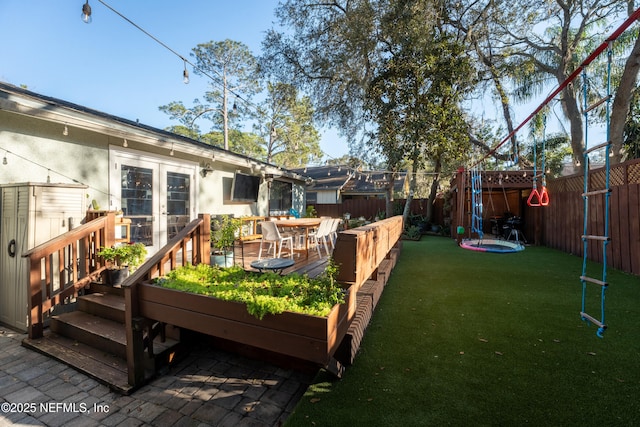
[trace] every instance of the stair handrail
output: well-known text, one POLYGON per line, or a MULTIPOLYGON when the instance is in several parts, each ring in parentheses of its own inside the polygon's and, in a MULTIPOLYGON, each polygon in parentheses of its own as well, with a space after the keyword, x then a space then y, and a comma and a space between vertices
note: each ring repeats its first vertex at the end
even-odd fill
POLYGON ((115 241, 115 213, 110 213, 105 216, 99 217, 35 247, 23 253, 21 257, 28 258, 28 278, 27 282, 28 290, 28 332, 31 339, 43 337, 44 314, 56 305, 76 296, 79 290, 98 278, 105 268, 97 254, 101 247, 108 247, 113 245, 115 241))
POLYGON ((144 336, 144 331, 149 325, 140 310, 138 302, 138 285, 165 274, 181 265, 206 263, 210 264, 210 214, 200 214, 197 219, 193 220, 182 229, 161 249, 147 260, 122 282, 121 286, 124 290, 125 302, 125 326, 127 343, 126 352, 128 376, 128 383, 135 387, 145 383, 145 372, 144 353, 145 349, 144 336), (189 248, 191 252, 189 257, 189 248))

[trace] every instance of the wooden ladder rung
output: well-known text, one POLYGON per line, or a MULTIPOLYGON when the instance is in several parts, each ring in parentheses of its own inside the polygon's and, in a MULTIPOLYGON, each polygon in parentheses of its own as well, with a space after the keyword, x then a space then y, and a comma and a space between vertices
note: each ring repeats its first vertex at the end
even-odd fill
POLYGON ((608 285, 608 283, 597 279, 586 276, 580 276, 580 278, 583 282, 584 281, 600 285, 601 286, 607 287, 608 285))
POLYGON ((606 325, 598 320, 592 316, 588 315, 587 313, 581 312, 580 313, 581 317, 585 320, 587 320, 594 324, 600 328, 606 328, 606 325))
POLYGON ((604 97, 597 101, 586 109, 584 113, 587 113, 596 108, 603 103, 611 99, 611 95, 608 95, 604 97))
POLYGON ((598 150, 606 147, 611 145, 611 141, 607 141, 607 142, 594 146, 585 150, 584 153, 585 155, 598 150))
POLYGON ((601 190, 595 190, 583 193, 582 194, 583 197, 588 197, 594 195, 602 194, 611 193, 612 190, 610 189, 603 189, 601 190))
POLYGON ((581 235, 582 239, 605 241, 610 241, 611 239, 610 237, 606 236, 588 235, 581 235))

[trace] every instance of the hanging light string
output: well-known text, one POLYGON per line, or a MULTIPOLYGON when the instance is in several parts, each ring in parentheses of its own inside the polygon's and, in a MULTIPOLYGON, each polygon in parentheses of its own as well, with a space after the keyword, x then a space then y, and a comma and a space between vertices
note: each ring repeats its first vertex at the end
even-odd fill
POLYGON ((212 70, 218 77, 214 77, 204 70, 197 66, 182 55, 170 47, 162 41, 144 29, 126 16, 115 9, 103 0, 97 0, 110 10, 160 45, 183 61, 185 65, 185 69, 183 72, 183 77, 186 84, 188 80, 188 72, 186 69, 186 64, 191 65, 196 70, 207 77, 213 82, 229 92, 237 98, 258 112, 258 107, 232 90, 227 88, 225 84, 219 80, 224 78, 216 70, 212 70))
MULTIPOLYGON (((231 89, 228 89, 224 83, 222 82, 223 76, 215 70, 211 70, 218 76, 216 77, 212 76, 206 71, 197 66, 182 55, 170 47, 165 43, 147 31, 103 0, 97 0, 103 5, 147 36, 183 61, 185 67, 183 71, 183 80, 185 84, 189 82, 189 74, 186 65, 188 64, 200 73, 208 78, 213 82, 236 97, 236 99, 241 101, 248 107, 259 114, 260 114, 260 110, 258 106, 240 95, 231 89)), ((333 158, 323 151, 323 153, 326 157, 333 158)))
POLYGON ((51 168, 41 164, 19 154, 12 152, 4 147, 0 146, 0 151, 4 151, 5 155, 3 159, 3 166, 8 164, 7 158, 7 154, 10 154, 15 157, 34 165, 39 167, 47 171, 47 182, 51 182, 51 173, 58 175, 68 180, 77 184, 84 185, 96 192, 110 197, 109 193, 103 191, 97 188, 91 186, 65 174, 55 170, 52 170, 51 168))

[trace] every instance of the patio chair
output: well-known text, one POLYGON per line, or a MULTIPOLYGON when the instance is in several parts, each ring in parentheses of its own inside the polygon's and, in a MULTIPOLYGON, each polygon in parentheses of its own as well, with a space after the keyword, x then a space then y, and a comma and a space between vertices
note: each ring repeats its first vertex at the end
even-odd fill
POLYGON ((320 247, 321 242, 325 249, 327 256, 329 256, 328 241, 330 238, 331 229, 333 222, 333 218, 323 218, 320 223, 320 224, 315 232, 309 233, 309 239, 311 244, 314 244, 318 252, 319 257, 322 257, 320 247))
POLYGON ((263 243, 267 242, 270 244, 267 253, 268 256, 273 246, 274 249, 273 256, 279 258, 281 257, 282 248, 286 242, 289 244, 289 252, 290 258, 293 258, 293 236, 289 235, 282 235, 273 221, 264 221, 261 223, 262 231, 262 238, 260 242, 259 254, 258 255, 258 260, 262 259, 261 258, 263 243), (276 248, 277 250, 277 257, 276 254, 276 248))
POLYGON ((335 249, 335 244, 337 237, 338 228, 340 224, 341 220, 340 218, 334 218, 332 221, 331 227, 329 233, 329 241, 333 249, 335 249))

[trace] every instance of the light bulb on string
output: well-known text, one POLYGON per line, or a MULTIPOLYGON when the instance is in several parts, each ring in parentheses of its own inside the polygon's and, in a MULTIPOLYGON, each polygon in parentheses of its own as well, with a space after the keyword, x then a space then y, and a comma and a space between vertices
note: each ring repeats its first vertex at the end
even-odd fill
POLYGON ((184 60, 183 80, 184 85, 185 84, 189 84, 190 81, 189 76, 189 72, 188 72, 186 64, 186 60, 184 60))
POLYGON ((65 123, 64 127, 63 132, 62 132, 64 136, 68 136, 69 133, 67 125, 65 123))
POLYGON ((7 156, 7 154, 6 150, 2 161, 3 166, 8 164, 7 156))
POLYGON ((82 21, 88 24, 92 22, 92 16, 91 18, 92 11, 88 0, 86 0, 86 2, 82 7, 82 12, 81 17, 82 21))
POLYGON ((126 138, 123 140, 123 147, 127 148, 128 146, 128 142, 126 138))

